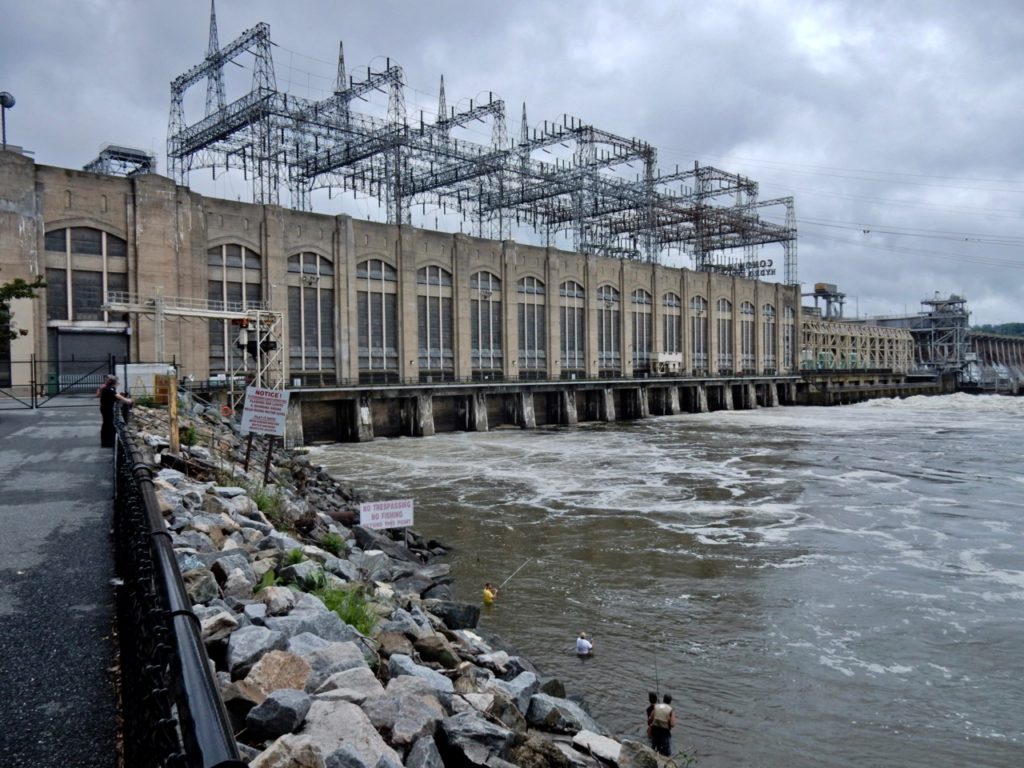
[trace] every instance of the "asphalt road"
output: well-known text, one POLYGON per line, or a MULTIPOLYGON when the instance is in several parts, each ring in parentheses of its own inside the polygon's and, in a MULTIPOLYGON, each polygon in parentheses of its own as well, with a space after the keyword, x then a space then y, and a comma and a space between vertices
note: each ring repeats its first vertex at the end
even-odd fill
POLYGON ((110 670, 115 663, 112 630, 115 618, 112 580, 114 573, 112 544, 109 534, 112 517, 112 449, 100 448, 100 414, 94 401, 69 401, 38 410, 0 410, 0 767, 11 768, 112 768, 116 763, 116 701, 110 670))

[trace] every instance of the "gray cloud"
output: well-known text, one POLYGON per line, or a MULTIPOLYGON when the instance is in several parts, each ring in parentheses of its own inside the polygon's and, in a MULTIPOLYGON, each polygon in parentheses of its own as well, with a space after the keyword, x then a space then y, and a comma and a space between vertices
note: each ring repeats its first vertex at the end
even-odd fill
MULTIPOLYGON (((903 312, 937 291, 965 293, 978 323, 1019 321, 1024 273, 1024 174, 1019 109, 1024 93, 1024 16, 1016 2, 652 2, 374 2, 222 0, 216 5, 222 46, 259 21, 271 24, 278 87, 317 98, 331 87, 340 39, 350 68, 380 67, 387 56, 405 68, 410 119, 436 108, 438 80, 444 74, 449 105, 493 91, 509 105, 509 133, 516 135, 524 100, 532 124, 568 113, 613 132, 643 138, 658 147, 662 167, 706 162, 759 180, 762 198, 795 195, 800 231, 800 276, 805 283, 835 282, 851 296, 847 310, 865 313, 903 312)), ((14 93, 19 103, 8 114, 8 139, 33 150, 39 163, 80 168, 108 141, 155 151, 163 168, 170 80, 201 60, 207 47, 208 0, 171 3, 37 0, 6 4, 0 29, 0 88, 14 93)), ((212 187, 219 195, 248 197, 246 188, 226 178, 212 187)), ((190 120, 201 116, 204 88, 187 103, 190 120)), ((232 72, 228 82, 238 96, 249 73, 232 72)))

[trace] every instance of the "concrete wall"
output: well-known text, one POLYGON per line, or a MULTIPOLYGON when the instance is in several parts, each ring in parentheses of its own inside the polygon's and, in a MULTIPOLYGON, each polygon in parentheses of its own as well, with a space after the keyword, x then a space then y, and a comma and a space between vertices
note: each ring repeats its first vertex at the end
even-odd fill
MULTIPOLYGON (((547 377, 560 377, 560 284, 568 279, 581 283, 586 291, 587 375, 597 377, 597 288, 612 284, 620 293, 621 376, 632 375, 632 293, 639 288, 652 294, 652 357, 662 349, 662 296, 669 291, 681 296, 684 373, 693 373, 690 356, 689 303, 698 294, 707 301, 709 375, 717 372, 716 301, 727 297, 733 305, 733 349, 739 356, 739 303, 750 300, 757 309, 755 334, 759 369, 763 358, 762 305, 771 303, 776 309, 776 350, 781 359, 785 307, 793 308, 799 329, 800 288, 635 262, 595 257, 542 247, 437 232, 203 197, 156 174, 129 179, 37 165, 30 159, 14 152, 0 152, 0 265, 3 281, 20 276, 28 279, 45 269, 44 233, 52 229, 83 226, 102 230, 127 240, 129 289, 144 299, 158 290, 164 295, 205 299, 208 293, 207 249, 223 244, 239 244, 262 256, 262 296, 287 319, 287 285, 298 276, 287 274, 287 257, 303 251, 327 256, 334 262, 335 340, 336 380, 358 381, 356 265, 368 258, 381 259, 399 272, 399 378, 415 382, 419 377, 416 304, 418 268, 433 264, 453 274, 455 376, 466 379, 471 376, 469 279, 476 271, 487 270, 502 278, 504 378, 517 379, 517 284, 528 275, 546 283, 547 377)), ((183 373, 202 379, 209 375, 208 323, 167 317, 164 356, 176 358, 183 373)), ((47 329, 45 297, 19 308, 19 324, 33 329, 32 347, 45 358, 47 329)), ((153 360, 156 352, 153 320, 146 316, 132 316, 131 355, 136 360, 153 360)), ((797 370, 799 335, 795 330, 792 359, 778 361, 778 373, 797 370)), ((113 329, 124 326, 112 317, 105 323, 113 329)))

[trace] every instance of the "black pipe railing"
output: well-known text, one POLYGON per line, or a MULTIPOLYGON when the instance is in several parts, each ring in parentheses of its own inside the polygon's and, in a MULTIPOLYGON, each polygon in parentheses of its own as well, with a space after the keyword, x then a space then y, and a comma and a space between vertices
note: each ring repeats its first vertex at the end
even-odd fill
POLYGON ((193 612, 156 498, 149 466, 145 464, 119 409, 115 409, 115 549, 119 584, 117 601, 121 673, 124 764, 133 768, 240 768, 244 767, 201 638, 199 620, 193 612))

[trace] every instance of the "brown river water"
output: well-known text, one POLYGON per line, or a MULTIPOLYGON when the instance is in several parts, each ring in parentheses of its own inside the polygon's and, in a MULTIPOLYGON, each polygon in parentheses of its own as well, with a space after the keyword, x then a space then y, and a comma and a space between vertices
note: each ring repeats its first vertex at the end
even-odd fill
POLYGON ((872 402, 838 408, 780 408, 692 415, 550 430, 452 434, 317 447, 313 457, 368 500, 415 499, 415 530, 449 544, 457 599, 479 602, 483 582, 500 583, 523 566, 502 589, 495 606, 483 609, 480 630, 531 660, 545 676, 557 676, 616 736, 640 738, 648 690, 673 693, 680 718, 673 749, 694 755, 698 766, 1024 766, 1024 687, 1020 654, 1024 628, 1024 399, 957 396, 872 402), (583 661, 574 654, 574 639, 581 629, 594 639, 595 655, 583 661))

